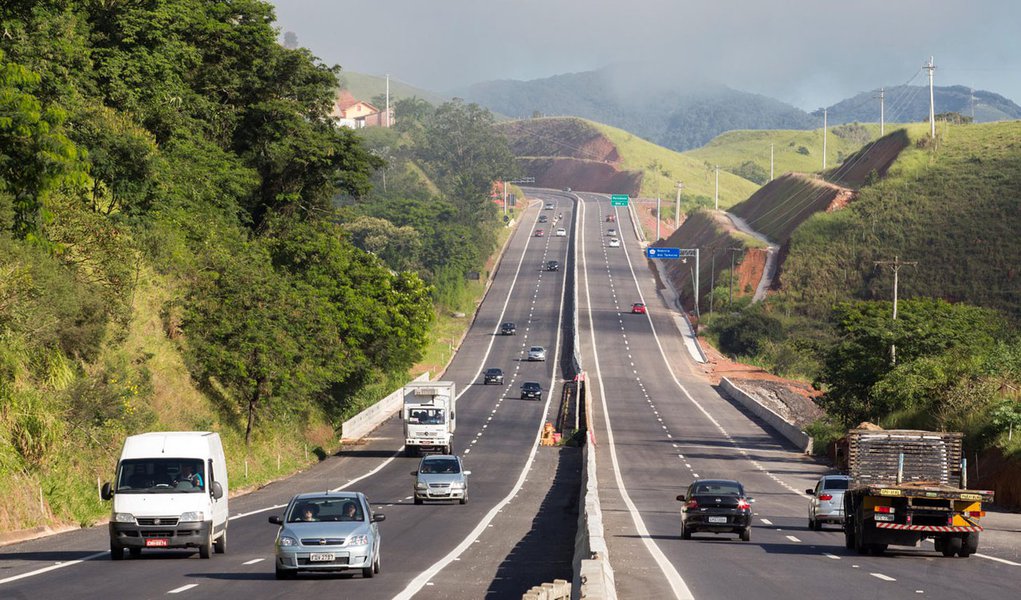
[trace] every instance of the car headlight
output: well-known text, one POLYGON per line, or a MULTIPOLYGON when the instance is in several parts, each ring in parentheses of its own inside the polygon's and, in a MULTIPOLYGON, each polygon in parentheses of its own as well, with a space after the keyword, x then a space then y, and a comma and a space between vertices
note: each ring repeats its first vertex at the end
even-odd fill
POLYGON ((415 484, 417 485, 415 486, 416 490, 423 490, 427 489, 427 485, 424 483, 420 482, 415 484))
POLYGON ((204 511, 192 511, 183 513, 180 518, 180 522, 199 522, 204 521, 204 511))
POLYGON ((297 546, 298 544, 297 540, 293 537, 287 536, 280 536, 278 542, 280 546, 284 547, 297 546))
POLYGON ((113 521, 119 523, 134 523, 135 521, 133 514, 129 513, 114 513, 113 517, 113 521))
POLYGON ((369 544, 369 536, 364 534, 361 535, 357 535, 351 536, 348 540, 347 545, 352 546, 361 546, 369 544))
POLYGON ((466 486, 464 482, 452 482, 451 484, 451 488, 454 489, 462 489, 466 486))

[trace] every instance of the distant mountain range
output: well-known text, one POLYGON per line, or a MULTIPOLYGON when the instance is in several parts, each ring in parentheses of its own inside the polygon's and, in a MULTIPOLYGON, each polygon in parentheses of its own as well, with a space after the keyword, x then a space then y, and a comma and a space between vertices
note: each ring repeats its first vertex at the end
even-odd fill
MULTIPOLYGON (((1021 119, 1021 107, 1001 95, 981 90, 975 90, 962 86, 934 87, 933 94, 936 113, 955 112, 967 117, 974 117, 975 122, 984 122, 1021 119)), ((885 118, 887 122, 901 123, 927 121, 929 113, 929 95, 927 86, 898 86, 885 89, 885 118)), ((880 118, 879 90, 864 92, 828 107, 828 123, 835 124, 854 122, 878 122, 880 118)), ((822 117, 822 111, 815 111, 814 115, 822 117)))
MULTIPOLYGON (((635 65, 617 65, 593 71, 560 75, 529 81, 502 80, 479 83, 450 93, 513 118, 540 116, 578 116, 624 129, 660 145, 679 151, 701 147, 722 132, 741 129, 813 129, 822 126, 822 111, 812 114, 775 99, 733 89, 721 84, 689 76, 664 74, 661 70, 635 65)), ((935 88, 936 113, 954 112, 973 117, 978 122, 1021 118, 1021 107, 999 94, 956 86, 935 88)), ((890 122, 915 122, 928 119, 928 89, 922 86, 900 86, 886 89, 886 119, 890 122)), ((828 119, 831 125, 849 122, 879 122, 879 103, 877 90, 860 94, 829 107, 828 119)))

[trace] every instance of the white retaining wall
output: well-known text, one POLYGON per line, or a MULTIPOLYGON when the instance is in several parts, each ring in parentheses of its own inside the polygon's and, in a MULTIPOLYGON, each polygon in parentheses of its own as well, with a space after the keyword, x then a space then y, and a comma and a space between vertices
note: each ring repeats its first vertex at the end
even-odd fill
MULTIPOLYGON (((341 440, 357 440, 369 434, 391 416, 400 410, 403 404, 403 387, 388 395, 383 399, 342 423, 341 430, 341 440)), ((418 382, 429 381, 429 371, 417 377, 413 381, 418 382)))
POLYGON ((787 421, 782 417, 747 393, 740 389, 728 378, 721 378, 721 388, 733 399, 763 420, 779 433, 800 449, 807 454, 812 454, 813 438, 803 431, 796 425, 787 421))

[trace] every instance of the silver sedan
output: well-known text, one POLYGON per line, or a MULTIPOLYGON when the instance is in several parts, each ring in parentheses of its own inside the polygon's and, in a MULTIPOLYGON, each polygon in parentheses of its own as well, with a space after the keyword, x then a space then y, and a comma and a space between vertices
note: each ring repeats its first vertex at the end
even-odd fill
POLYGON ((279 526, 275 543, 275 572, 277 579, 291 579, 301 571, 312 572, 333 572, 360 569, 363 577, 370 578, 380 572, 380 536, 377 523, 385 519, 385 515, 372 513, 368 500, 361 492, 319 492, 295 495, 290 501, 283 516, 271 516, 268 521, 279 526))

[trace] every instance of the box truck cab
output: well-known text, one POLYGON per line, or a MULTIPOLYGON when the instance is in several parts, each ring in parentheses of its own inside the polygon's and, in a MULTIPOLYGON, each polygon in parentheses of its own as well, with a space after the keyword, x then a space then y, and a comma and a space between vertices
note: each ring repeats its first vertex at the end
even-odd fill
POLYGON ((451 454, 453 447, 453 435, 456 428, 456 415, 455 406, 456 398, 454 382, 439 381, 435 382, 411 382, 404 387, 404 399, 401 415, 404 423, 405 443, 405 454, 410 457, 426 451, 435 451, 445 454, 451 454))
POLYGON ((209 558, 213 552, 224 553, 227 545, 228 481, 224 452, 219 434, 208 432, 153 432, 127 437, 117 467, 115 480, 103 485, 101 495, 104 500, 112 500, 112 512, 109 526, 111 559, 121 560, 127 548, 134 559, 141 555, 142 549, 197 548, 202 558, 209 558))

